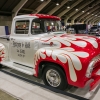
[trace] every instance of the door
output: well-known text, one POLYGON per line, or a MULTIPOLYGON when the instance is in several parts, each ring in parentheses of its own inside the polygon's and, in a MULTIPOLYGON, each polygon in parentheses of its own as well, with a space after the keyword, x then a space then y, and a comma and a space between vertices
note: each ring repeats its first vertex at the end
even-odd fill
POLYGON ((19 19, 21 20, 16 20, 15 22, 15 26, 14 33, 12 36, 11 34, 10 41, 11 39, 10 43, 11 41, 10 46, 11 48, 10 53, 11 57, 10 57, 13 62, 14 63, 27 66, 27 67, 30 66, 28 67, 33 67, 33 59, 34 55, 33 46, 33 42, 30 41, 29 34, 29 28, 30 30, 29 26, 31 25, 29 20, 27 19, 19 19))

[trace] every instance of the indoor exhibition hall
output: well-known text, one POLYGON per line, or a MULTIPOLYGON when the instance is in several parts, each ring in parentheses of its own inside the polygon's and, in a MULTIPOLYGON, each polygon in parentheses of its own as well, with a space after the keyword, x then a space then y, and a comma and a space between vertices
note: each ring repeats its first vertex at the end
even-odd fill
POLYGON ((100 100, 100 0, 1 0, 0 3, 0 100, 100 100))

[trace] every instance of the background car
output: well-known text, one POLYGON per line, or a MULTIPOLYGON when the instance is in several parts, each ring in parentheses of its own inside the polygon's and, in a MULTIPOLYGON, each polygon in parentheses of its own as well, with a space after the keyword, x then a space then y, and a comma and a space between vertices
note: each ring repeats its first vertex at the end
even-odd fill
POLYGON ((90 34, 98 35, 100 33, 99 30, 98 26, 94 26, 90 28, 89 33, 90 34))

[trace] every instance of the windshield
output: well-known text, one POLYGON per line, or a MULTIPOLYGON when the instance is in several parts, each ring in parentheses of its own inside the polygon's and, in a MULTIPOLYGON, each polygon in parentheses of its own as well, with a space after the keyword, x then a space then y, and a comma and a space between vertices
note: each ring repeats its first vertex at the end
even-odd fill
POLYGON ((54 32, 61 31, 61 22, 59 21, 50 20, 46 20, 44 21, 46 32, 54 32))
MULTIPOLYGON (((36 18, 38 19, 33 19, 31 29, 31 34, 35 35, 36 34, 40 34, 50 32, 54 32, 55 33, 59 31, 62 31, 61 26, 61 22, 59 21, 47 19, 40 19, 36 18)), ((60 34, 61 33, 62 35, 62 32, 58 33, 60 34)), ((64 33, 64 32, 63 31, 63 33, 64 33)))
POLYGON ((97 27, 91 27, 91 29, 97 29, 97 27))

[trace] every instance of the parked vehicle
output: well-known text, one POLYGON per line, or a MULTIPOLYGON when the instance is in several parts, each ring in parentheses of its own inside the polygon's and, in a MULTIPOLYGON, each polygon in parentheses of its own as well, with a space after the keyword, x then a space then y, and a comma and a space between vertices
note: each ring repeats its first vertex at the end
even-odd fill
POLYGON ((93 79, 93 80, 90 84, 90 90, 94 89, 99 83, 100 79, 100 73, 99 75, 100 67, 100 39, 96 37, 85 35, 80 35, 72 34, 68 35, 63 31, 61 31, 60 18, 54 16, 39 14, 32 14, 28 15, 25 15, 17 16, 13 19, 11 33, 9 37, 7 36, 1 36, 0 39, 0 60, 1 66, 3 65, 14 69, 27 74, 42 78, 45 84, 52 87, 64 90, 65 89, 70 85, 78 87, 83 88, 89 80, 93 79))
POLYGON ((67 32, 68 30, 68 34, 69 33, 75 34, 76 33, 74 28, 68 28, 67 32))
POLYGON ((96 26, 94 26, 90 28, 89 33, 90 34, 96 35, 100 35, 100 29, 96 26))

